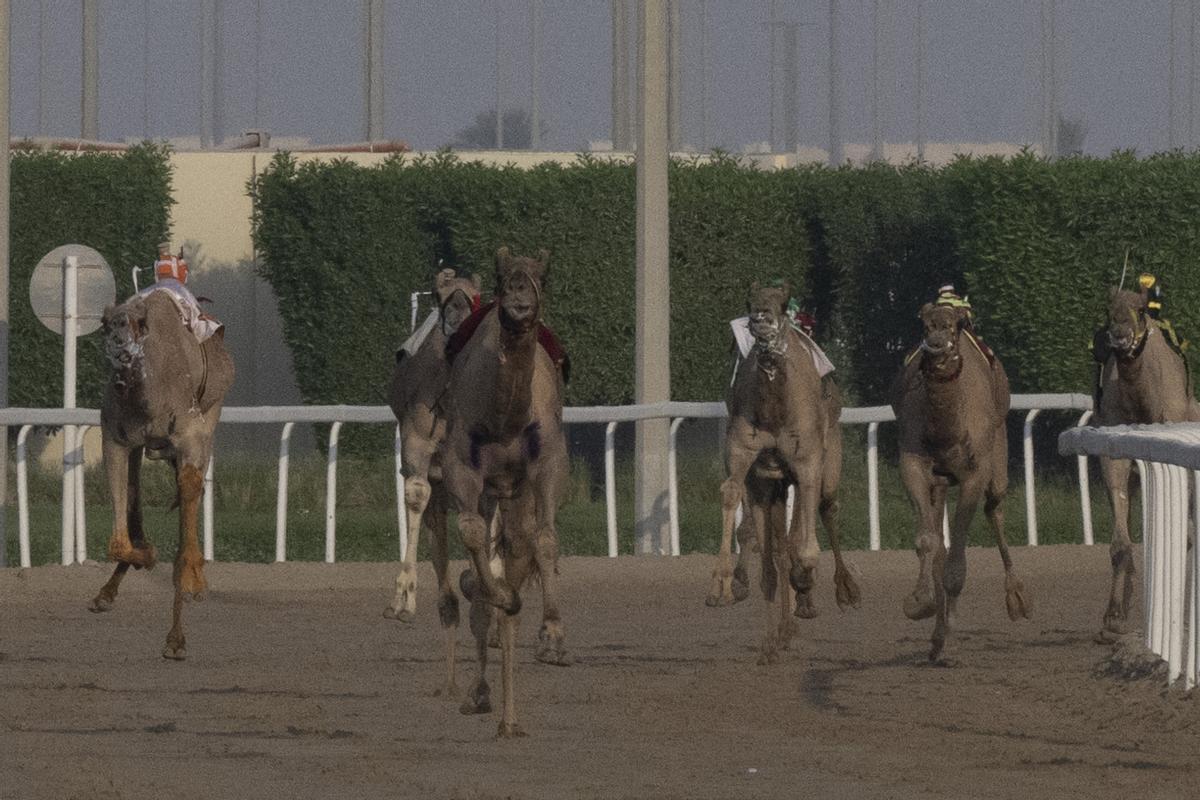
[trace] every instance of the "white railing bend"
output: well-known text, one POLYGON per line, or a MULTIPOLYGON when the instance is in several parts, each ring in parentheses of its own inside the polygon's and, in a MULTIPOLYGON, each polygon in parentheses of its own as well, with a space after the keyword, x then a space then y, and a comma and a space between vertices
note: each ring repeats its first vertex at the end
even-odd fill
MULTIPOLYGON (((296 423, 331 423, 327 470, 325 560, 332 563, 336 556, 336 487, 338 436, 342 424, 395 424, 393 413, 387 406, 268 406, 224 408, 221 420, 223 424, 282 424, 278 460, 275 561, 287 560, 287 501, 290 436, 296 423)), ((677 460, 677 434, 683 419, 721 419, 727 415, 724 402, 670 402, 624 406, 565 407, 563 421, 569 424, 605 424, 606 533, 609 557, 618 555, 615 473, 615 433, 617 424, 650 419, 671 419, 668 447, 670 526, 669 550, 674 556, 680 553, 677 460)), ((1029 545, 1037 544, 1033 473, 1032 421, 1038 410, 1076 410, 1086 412, 1078 424, 1082 425, 1090 414, 1091 396, 1080 394, 1013 395, 1012 410, 1029 412, 1025 424, 1025 478, 1029 545)), ((845 425, 867 425, 868 502, 871 550, 880 549, 877 439, 879 426, 895 420, 890 406, 844 408, 840 421, 845 425)), ((20 426, 26 435, 29 426, 99 426, 98 409, 50 409, 0 408, 0 426, 20 426)), ((70 541, 63 531, 63 564, 81 561, 84 556, 83 527, 82 435, 64 458, 64 468, 77 470, 71 483, 76 511, 70 541)), ((29 559, 25 437, 20 434, 17 449, 18 500, 20 523, 20 549, 23 564, 29 559)), ((394 441, 397 530, 401 556, 412 533, 406 529, 401 443, 397 429, 394 441)), ((204 558, 212 560, 215 539, 212 489, 214 462, 210 459, 205 476, 204 525, 204 558)), ((1085 463, 1079 471, 1085 542, 1091 543, 1090 499, 1085 463)))
POLYGON ((1200 514, 1189 524, 1190 501, 1200 495, 1200 423, 1074 428, 1059 435, 1059 450, 1063 455, 1096 456, 1130 459, 1136 463, 1142 480, 1144 639, 1146 647, 1166 660, 1169 685, 1182 676, 1187 689, 1192 689, 1200 678, 1200 632, 1196 627, 1200 596, 1197 578, 1200 573, 1200 547, 1192 547, 1191 566, 1188 570, 1188 534, 1200 534, 1200 514), (1185 617, 1187 621, 1187 641, 1185 646, 1185 617))

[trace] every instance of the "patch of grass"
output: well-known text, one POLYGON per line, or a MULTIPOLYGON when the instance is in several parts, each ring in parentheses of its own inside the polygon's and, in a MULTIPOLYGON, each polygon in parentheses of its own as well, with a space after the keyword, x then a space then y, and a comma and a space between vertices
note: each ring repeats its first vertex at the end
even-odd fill
MULTIPOLYGON (((214 499, 215 519, 215 557, 221 561, 265 562, 274 560, 277 463, 273 457, 229 456, 217 463, 214 499)), ((393 463, 390 458, 342 458, 338 467, 336 554, 338 561, 378 561, 399 559, 393 463)), ((682 452, 678 464, 681 551, 715 553, 720 537, 719 489, 724 469, 715 446, 682 452)), ((287 547, 288 560, 320 560, 324 558, 326 465, 321 455, 293 458, 289 473, 287 547)), ((561 553, 569 555, 606 555, 607 545, 603 474, 593 475, 584 460, 573 461, 567 499, 558 516, 561 553)), ((1074 477, 1050 471, 1039 475, 1036 483, 1039 539, 1042 544, 1083 542, 1078 490, 1074 477)), ((30 467, 30 541, 33 564, 56 563, 60 560, 60 476, 30 467)), ((867 480, 863 436, 848 433, 840 493, 843 546, 847 549, 868 548, 867 480)), ((177 513, 170 509, 175 489, 169 467, 148 461, 143 468, 146 530, 164 562, 174 557, 177 537, 177 513)), ((910 548, 913 540, 914 516, 894 465, 880 459, 881 544, 885 548, 910 548)), ((103 560, 112 521, 107 485, 101 468, 88 469, 86 476, 88 556, 103 560)), ((630 457, 618 458, 616 480, 619 553, 633 553, 633 465, 630 457)), ((1011 545, 1026 543, 1024 488, 1020 469, 1014 469, 1006 505, 1006 532, 1011 545)), ((1111 517, 1101 482, 1092 479, 1092 512, 1096 542, 1107 542, 1111 535, 1111 517)), ((15 477, 10 469, 7 551, 9 565, 18 563, 15 477)), ((990 545, 994 541, 980 508, 972 526, 970 540, 973 545, 990 545)), ((451 518, 450 555, 460 559, 464 554, 451 518)), ((428 559, 428 542, 422 536, 419 558, 428 559)), ((822 548, 829 546, 822 532, 822 548)))

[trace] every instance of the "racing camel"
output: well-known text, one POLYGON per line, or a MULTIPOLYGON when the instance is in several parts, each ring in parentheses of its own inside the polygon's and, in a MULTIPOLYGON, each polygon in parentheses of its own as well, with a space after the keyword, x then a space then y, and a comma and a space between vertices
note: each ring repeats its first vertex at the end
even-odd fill
POLYGON ((924 332, 920 348, 904 365, 892 389, 892 405, 899 425, 900 473, 917 516, 916 548, 920 564, 916 588, 904 601, 904 614, 914 620, 936 615, 929 659, 935 661, 941 657, 966 575, 966 546, 969 527, 981 497, 1005 570, 1006 607, 1010 619, 1029 618, 1029 601, 1012 565, 1004 532, 1003 500, 1007 491, 1007 445, 1005 422, 1010 404, 1009 383, 1001 363, 965 329, 970 320, 968 307, 926 303, 919 312, 924 332), (948 488, 953 483, 960 487, 952 522, 948 555, 940 532, 948 488))
POLYGON ((146 296, 135 295, 124 303, 107 308, 103 317, 106 355, 112 367, 101 409, 103 459, 113 503, 113 526, 108 548, 108 559, 118 562, 113 574, 91 603, 91 610, 99 612, 110 610, 122 579, 130 567, 147 568, 155 566, 156 550, 146 537, 142 521, 140 475, 142 457, 167 461, 174 468, 179 515, 179 543, 173 569, 174 598, 172 623, 162 655, 173 660, 187 657, 181 610, 185 599, 203 599, 206 592, 203 557, 198 543, 197 517, 204 487, 204 474, 213 449, 213 438, 224 398, 234 379, 234 365, 224 345, 223 327, 202 342, 183 324, 179 302, 168 291, 154 291, 146 296))
MULTIPOLYGON (((755 342, 747 359, 741 361, 727 399, 730 420, 726 437, 727 478, 721 486, 722 538, 707 604, 724 605, 746 596, 747 588, 740 579, 745 569, 733 570, 731 547, 737 505, 746 501, 761 554, 761 587, 768 606, 767 632, 761 648, 759 664, 774 663, 788 644, 793 628, 790 593, 778 586, 780 573, 788 578, 796 596, 795 616, 810 618, 817 614, 812 598, 819 548, 816 529, 818 513, 827 532, 835 562, 835 597, 840 608, 860 605, 860 590, 841 557, 837 493, 842 460, 841 395, 832 378, 821 378, 806 338, 795 329, 787 316, 790 286, 760 286, 756 281, 749 292, 749 328, 755 342), (785 522, 787 489, 795 485, 795 508, 790 527, 785 522)), ((751 548, 742 547, 743 560, 751 548)))

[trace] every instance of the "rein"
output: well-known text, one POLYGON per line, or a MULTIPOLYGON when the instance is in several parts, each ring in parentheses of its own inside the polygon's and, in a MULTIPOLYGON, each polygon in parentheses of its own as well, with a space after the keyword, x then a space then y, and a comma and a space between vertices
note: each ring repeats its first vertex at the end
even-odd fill
POLYGON ((753 349, 757 356, 756 361, 757 366, 765 375, 768 381, 773 381, 777 374, 780 366, 777 360, 782 359, 788 348, 786 323, 778 326, 776 335, 770 339, 762 339, 756 338, 753 349))

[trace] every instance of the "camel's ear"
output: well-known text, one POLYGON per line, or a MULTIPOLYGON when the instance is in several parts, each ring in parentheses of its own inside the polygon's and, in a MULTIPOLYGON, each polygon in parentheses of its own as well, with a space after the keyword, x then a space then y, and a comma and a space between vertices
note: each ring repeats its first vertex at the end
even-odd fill
POLYGON ((760 282, 756 280, 751 284, 750 288, 750 292, 752 293, 759 290, 761 286, 760 282))
POLYGON ((933 310, 934 306, 932 303, 925 303, 920 309, 918 314, 918 318, 924 321, 929 313, 933 310))
POLYGON ((782 285, 783 297, 781 303, 782 309, 781 307, 782 312, 786 314, 788 306, 792 296, 792 284, 787 280, 783 280, 782 285))
POLYGON ((955 309, 956 313, 957 324, 961 326, 969 320, 970 312, 968 308, 964 307, 958 307, 955 309))
POLYGON ((542 266, 544 271, 549 269, 550 252, 546 249, 543 248, 538 250, 538 260, 542 266))
POLYGON ((479 273, 475 273, 470 276, 471 283, 474 287, 477 295, 482 292, 482 279, 479 273))
POLYGON ((1115 300, 1121 290, 1117 287, 1109 287, 1108 298, 1110 302, 1115 300))
POLYGON ((506 246, 502 246, 497 250, 495 258, 495 266, 498 273, 502 272, 506 270, 511 259, 511 254, 509 248, 506 246))

